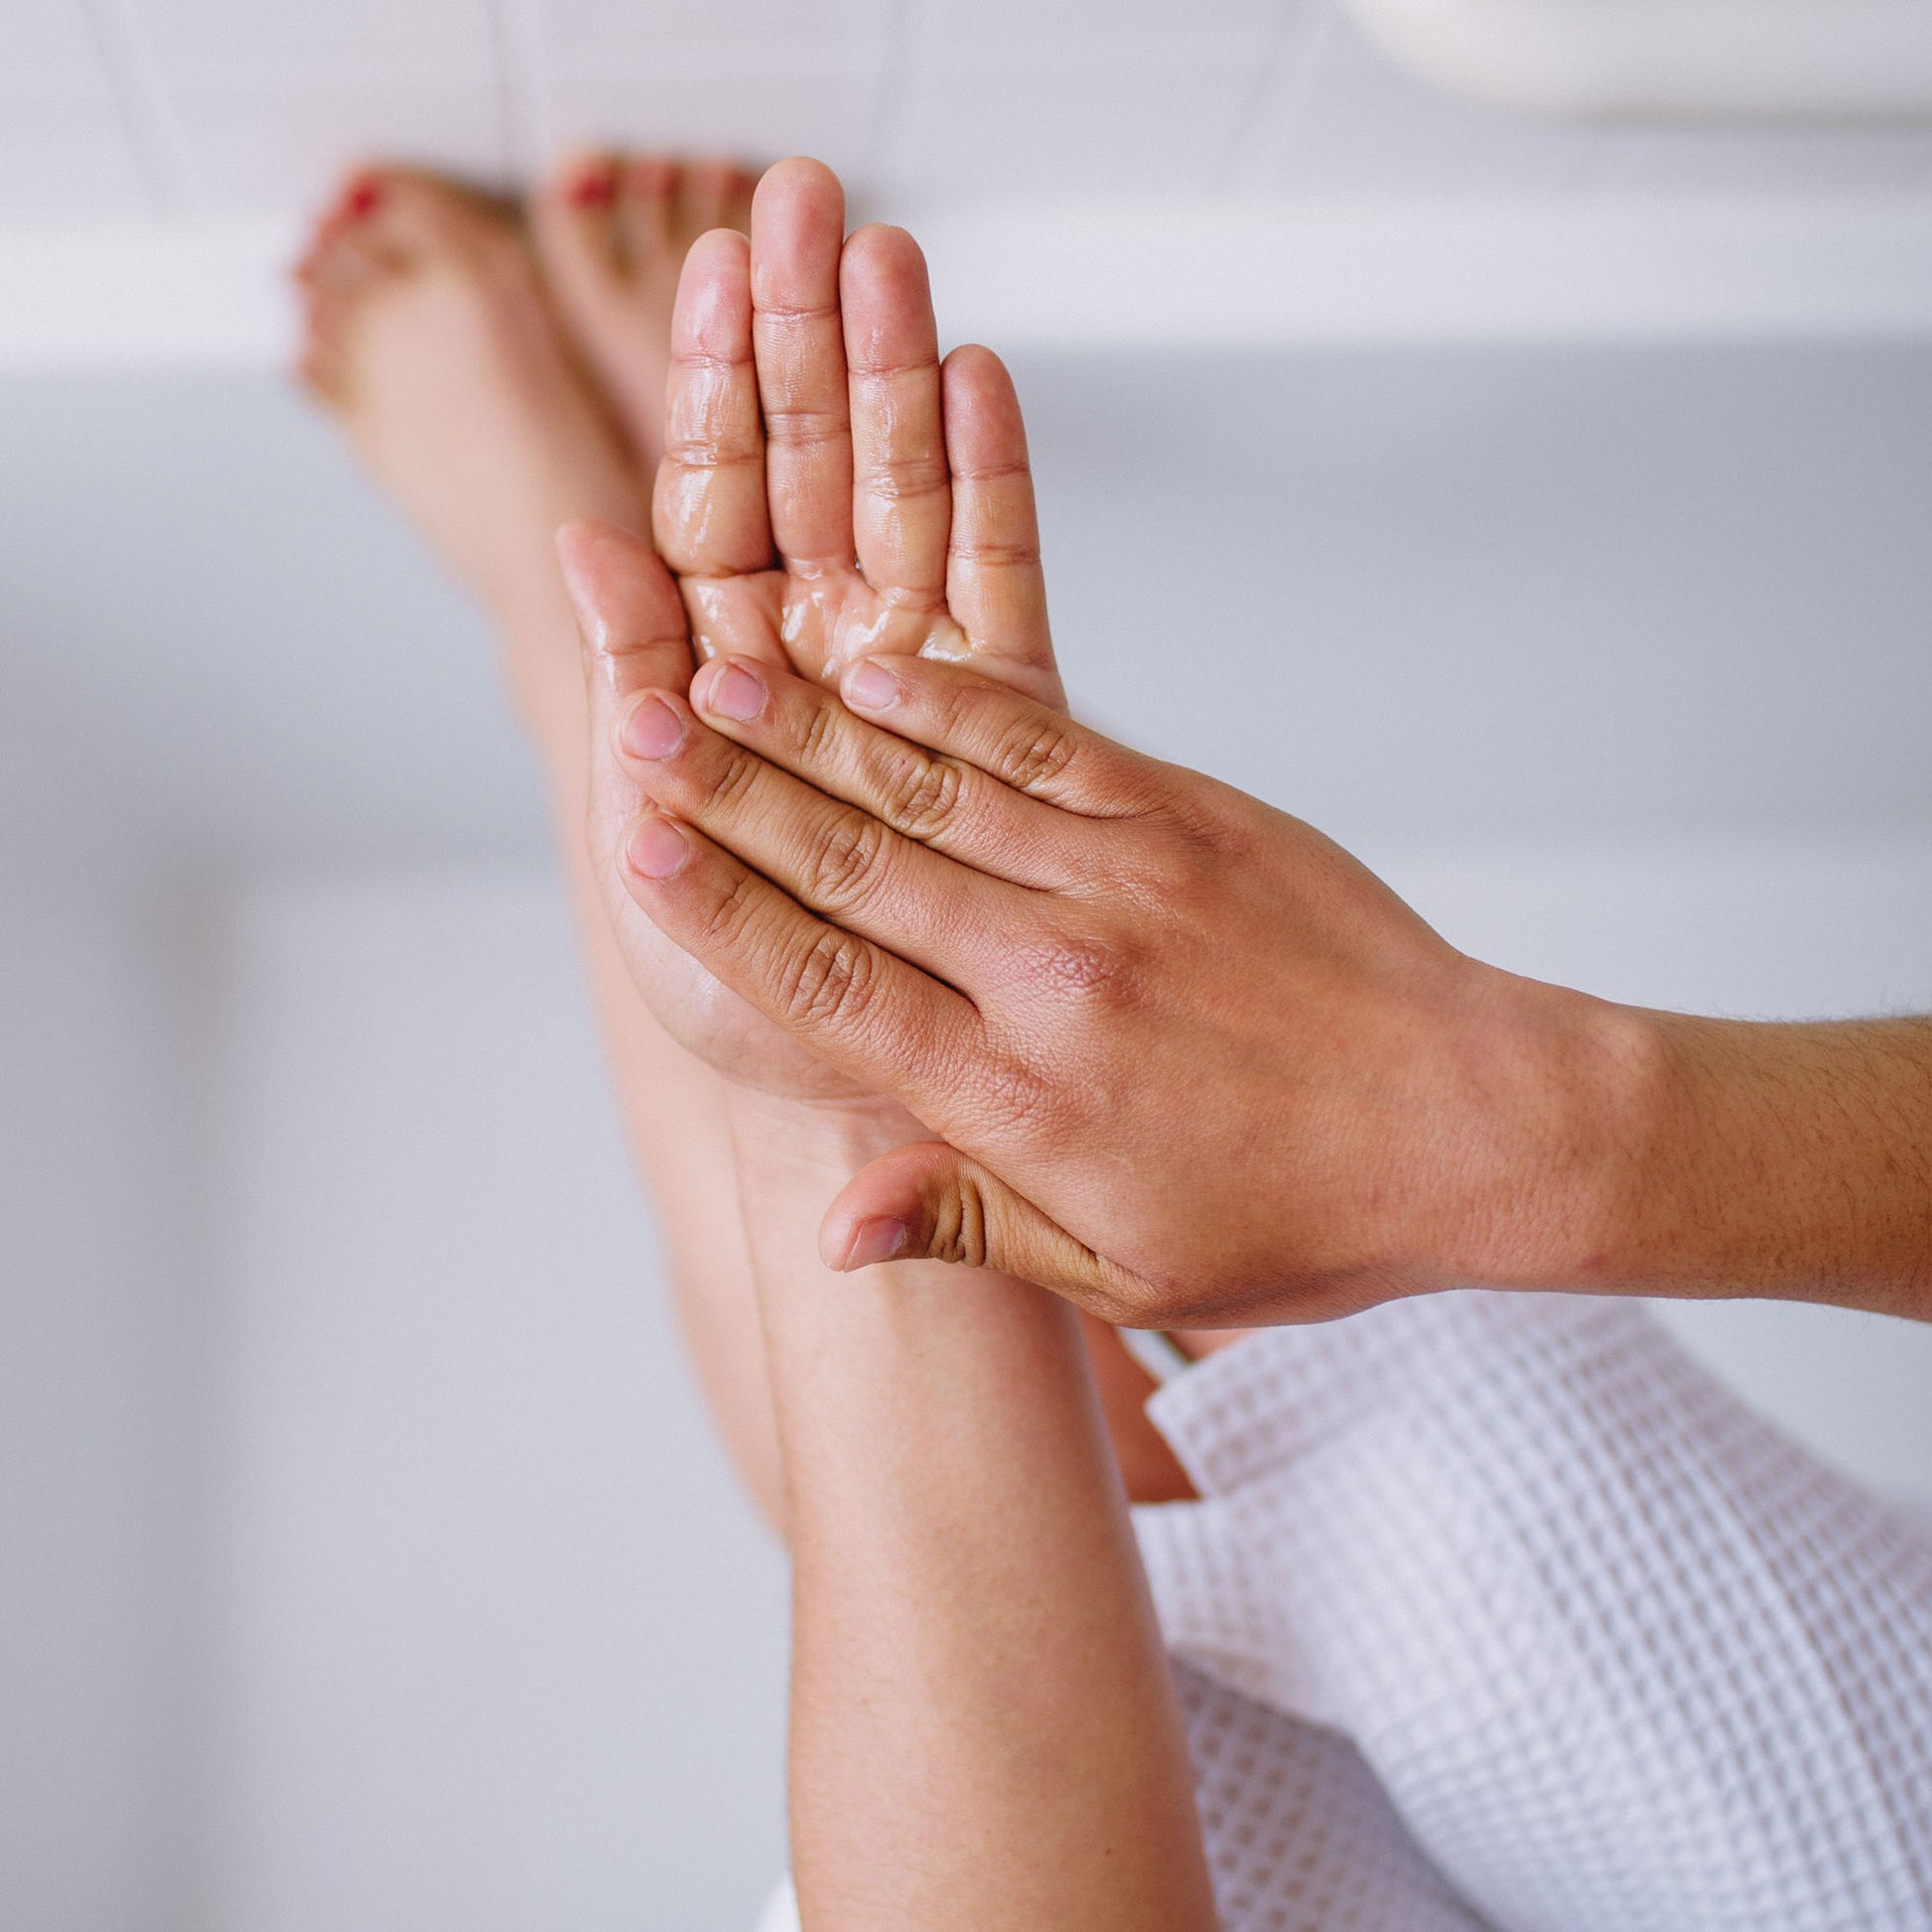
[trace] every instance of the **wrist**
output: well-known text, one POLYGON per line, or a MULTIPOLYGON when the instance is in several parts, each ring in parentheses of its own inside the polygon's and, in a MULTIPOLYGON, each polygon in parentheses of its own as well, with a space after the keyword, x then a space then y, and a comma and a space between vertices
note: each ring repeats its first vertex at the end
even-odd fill
POLYGON ((1488 1092, 1502 1086, 1503 1099, 1488 1108, 1493 1131, 1481 1138, 1488 1158, 1451 1277, 1498 1287, 1585 1291, 1634 1286, 1642 1273, 1643 1231, 1675 1110, 1672 1052, 1658 1015, 1545 984, 1496 973, 1486 995, 1491 1014, 1482 1034, 1488 1092))

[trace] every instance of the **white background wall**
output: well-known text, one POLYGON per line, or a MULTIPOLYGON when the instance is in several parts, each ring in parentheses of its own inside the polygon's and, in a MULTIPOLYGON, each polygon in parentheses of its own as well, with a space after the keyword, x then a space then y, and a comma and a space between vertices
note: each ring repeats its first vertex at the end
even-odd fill
POLYGON ((209 1440, 209 1812, 201 1922, 234 1928, 747 1927, 783 1863, 780 1777, 785 1587, 780 1556, 734 1487, 682 1371, 650 1224, 627 1169, 578 990, 568 925, 547 877, 414 872, 268 888, 228 900, 218 929, 228 1000, 216 1163, 223 1211, 208 1354, 214 1412, 209 1440))
MULTIPOLYGON (((740 1927, 777 1863, 782 1576, 717 1461, 669 1342, 650 1228, 628 1187, 548 871, 536 791, 494 704, 483 636, 303 417, 260 381, 204 377, 0 386, 0 1924, 50 1932, 194 1925, 214 1932, 554 1924, 740 1927)), ((1469 950, 1623 997, 1748 1014, 1814 1014, 1932 1003, 1931 355, 1917 347, 1314 353, 1207 363, 1089 358, 1027 368, 1063 652, 1089 712, 1263 792, 1350 841, 1469 950)), ((1869 1480, 1932 1495, 1932 1330, 1809 1311, 1704 1308, 1685 1326, 1757 1396, 1869 1480)))

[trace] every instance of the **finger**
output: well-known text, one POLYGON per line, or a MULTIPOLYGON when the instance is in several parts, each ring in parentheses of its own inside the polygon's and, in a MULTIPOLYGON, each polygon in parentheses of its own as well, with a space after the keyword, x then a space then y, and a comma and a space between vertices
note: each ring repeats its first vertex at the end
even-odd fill
POLYGON ((840 265, 840 292, 850 386, 854 483, 853 520, 858 566, 885 602, 927 613, 941 610, 946 589, 947 547, 952 511, 936 334, 925 261, 914 239, 902 229, 876 224, 860 229, 847 241, 840 265))
POLYGON ((1017 791, 1085 817, 1129 817, 1144 814, 1165 795, 1164 766, 1069 720, 1052 706, 1028 697, 965 666, 922 658, 894 655, 866 658, 850 665, 841 678, 840 695, 852 710, 918 745, 969 763, 1017 791))
POLYGON ((669 692, 645 692, 628 705, 619 720, 619 745, 643 790, 660 808, 695 826, 805 905, 957 985, 972 976, 972 968, 1022 915, 1014 888, 903 837, 878 819, 826 794, 707 727, 669 692))
POLYGON ((925 1258, 997 1270, 1059 1293, 1107 1319, 1132 1323, 1149 1303, 1146 1287, 1135 1275, 1086 1247, 985 1167, 945 1143, 930 1141, 903 1146, 866 1166, 840 1192, 822 1219, 818 1249, 825 1265, 843 1273, 884 1261, 925 1258))
POLYGON ((754 356, 749 253, 745 237, 719 229, 697 239, 686 256, 673 313, 671 372, 666 401, 666 448, 654 490, 653 525, 657 548, 673 571, 702 580, 764 570, 774 560, 765 497, 765 453, 754 356))
POLYGON ((692 661, 685 612, 674 580, 654 550, 640 538, 612 524, 582 519, 562 526, 556 540, 560 569, 578 621, 594 685, 603 684, 620 700, 645 688, 684 689, 690 680, 692 661))
POLYGON ((627 823, 646 803, 633 775, 611 751, 619 715, 638 691, 649 688, 680 689, 689 680, 691 661, 683 607, 665 566, 642 541, 606 523, 578 522, 564 526, 557 536, 558 558, 584 640, 589 718, 586 834, 593 857, 609 852, 627 823))
POLYGON ((946 604, 989 668, 1035 697, 1064 704, 1050 639, 1035 498, 1024 422, 1012 380, 1001 360, 989 349, 970 345, 953 350, 942 367, 943 403, 948 466, 952 477, 950 542, 945 581, 946 604))
POLYGON ((846 364, 839 308, 839 261, 844 232, 844 197, 837 178, 819 162, 798 159, 777 163, 761 180, 753 200, 750 267, 758 381, 768 446, 766 461, 769 525, 779 553, 792 564, 845 567, 853 561, 852 453, 846 364))
POLYGON ((868 1087, 909 1101, 917 1091, 931 1113, 930 1095, 951 1093, 960 1066, 977 1064, 979 1018, 968 1000, 889 951, 817 917, 700 832, 653 811, 635 818, 621 838, 617 863, 627 894, 661 931, 729 987, 831 1063, 868 1087))
POLYGON ((733 658, 707 665, 691 683, 690 703, 713 731, 744 746, 822 793, 850 804, 898 833, 979 871, 1020 886, 1044 889, 1063 885, 1092 859, 1090 852, 1070 850, 1064 815, 1006 786, 968 762, 932 753, 857 717, 821 685, 783 669, 733 658))

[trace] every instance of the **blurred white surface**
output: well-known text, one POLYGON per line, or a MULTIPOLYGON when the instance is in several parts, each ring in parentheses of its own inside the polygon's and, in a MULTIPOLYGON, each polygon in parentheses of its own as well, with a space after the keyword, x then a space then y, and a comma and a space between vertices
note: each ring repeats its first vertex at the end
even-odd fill
POLYGON ((1932 117, 1932 10, 1920 0, 1647 0, 1607 6, 1600 0, 1351 0, 1354 15, 1378 45, 1423 78, 1478 101, 1549 116, 1905 120, 1932 117))
POLYGON ((229 898, 213 922, 214 969, 226 987, 212 1148, 219 1220, 207 1363, 209 1603, 207 1801, 200 1921, 238 1928, 605 1927, 743 1928, 783 1861, 781 1759, 785 1582, 780 1554, 733 1483, 683 1368, 650 1224, 631 1177, 581 1000, 568 918, 548 878, 407 875, 293 884, 229 898))
MULTIPOLYGON (((496 184, 523 181, 572 144, 618 142, 769 158, 811 151, 845 173, 862 211, 910 221, 932 248, 959 327, 1007 345, 1489 336, 1915 331, 1932 329, 1932 119, 1791 120, 1742 127, 1613 118, 1563 123, 1475 104, 1420 81, 1366 38, 1341 0, 1216 0, 1210 5, 887 0, 386 0, 304 8, 220 0, 16 0, 0 18, 0 367, 267 363, 288 358, 281 277, 303 224, 346 165, 375 155, 422 162, 496 184)), ((1537 50, 1541 25, 1572 23, 1652 58, 1617 64, 1596 106, 1641 112, 1644 73, 1669 70, 1650 23, 1711 22, 1711 0, 1660 0, 1643 10, 1565 0, 1502 0, 1508 47, 1537 50)), ((1492 0, 1418 9, 1387 0, 1405 29, 1453 41, 1498 16, 1492 0)), ((1848 45, 1844 7, 1789 5, 1848 45)), ((1912 24, 1927 15, 1919 0, 1864 0, 1912 24)), ((1775 24, 1748 32, 1753 53, 1776 41, 1775 24)))

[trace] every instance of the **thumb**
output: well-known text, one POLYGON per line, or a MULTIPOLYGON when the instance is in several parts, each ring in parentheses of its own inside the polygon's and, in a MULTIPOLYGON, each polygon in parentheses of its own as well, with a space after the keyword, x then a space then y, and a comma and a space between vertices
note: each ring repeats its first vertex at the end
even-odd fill
POLYGON ((1148 1297, 1148 1284, 1085 1246, 987 1169, 943 1142, 929 1141, 905 1145, 872 1162, 848 1182, 827 1211, 820 1228, 819 1253, 826 1267, 845 1273, 886 1260, 932 1259, 1003 1272, 1056 1292, 1108 1319, 1131 1321, 1148 1297))

